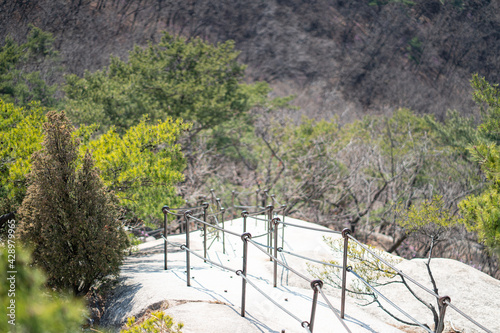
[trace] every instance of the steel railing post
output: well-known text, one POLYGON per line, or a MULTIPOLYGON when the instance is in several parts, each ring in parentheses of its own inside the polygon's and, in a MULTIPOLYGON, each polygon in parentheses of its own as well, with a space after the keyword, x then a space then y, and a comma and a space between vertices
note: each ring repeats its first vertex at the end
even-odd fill
POLYGON ((241 215, 243 218, 243 233, 245 233, 247 228, 246 227, 247 223, 247 219, 248 215, 249 215, 247 211, 243 211, 242 210, 241 215))
POLYGON ((257 189, 256 192, 256 206, 255 204, 257 211, 259 208, 259 195, 260 189, 257 189))
POLYGON ((162 211, 164 215, 164 233, 163 231, 164 237, 164 270, 167 270, 167 255, 168 251, 167 249, 168 241, 167 243, 168 227, 168 215, 169 207, 166 205, 162 207, 162 211))
POLYGON ((442 333, 442 332, 444 328, 444 319, 446 311, 448 304, 451 300, 452 299, 448 296, 443 296, 438 299, 438 303, 440 312, 439 316, 439 320, 435 333, 442 333))
POLYGON ((210 189, 211 197, 211 202, 212 206, 215 206, 215 196, 214 189, 210 189))
POLYGON ((234 220, 235 216, 235 207, 234 203, 235 197, 235 192, 236 194, 235 190, 232 190, 231 203, 232 207, 231 205, 231 220, 234 220))
MULTIPOLYGON (((273 219, 274 229, 274 257, 277 258, 278 254, 278 228, 280 221, 281 220, 277 217, 273 219)), ((277 262, 278 261, 274 260, 273 275, 273 286, 277 288, 277 262)))
POLYGON ((343 320, 344 319, 345 309, 346 287, 347 270, 348 270, 347 264, 348 252, 348 236, 351 232, 350 229, 346 228, 342 230, 342 236, 344 239, 344 244, 343 263, 342 282, 341 303, 341 312, 340 316, 343 320))
POLYGON ((268 193, 268 189, 265 189, 263 192, 263 207, 266 207, 267 205, 267 199, 268 193))
POLYGON ((311 282, 311 287, 313 290, 313 296, 311 314, 309 324, 309 329, 311 333, 313 332, 314 326, 315 316, 317 304, 318 296, 318 292, 319 294, 318 288, 322 288, 323 286, 323 281, 321 280, 314 280, 312 281, 311 282))
MULTIPOLYGON (((272 240, 273 237, 271 233, 273 230, 273 221, 272 223, 273 215, 273 205, 269 205, 266 207, 268 211, 267 221, 267 239, 268 253, 271 254, 272 240)), ((272 261, 272 258, 270 258, 270 261, 272 261)))
MULTIPOLYGON (((186 236, 186 245, 187 249, 190 249, 189 228, 189 216, 191 213, 190 209, 184 213, 185 224, 186 236)), ((187 287, 191 286, 190 281, 190 269, 191 271, 190 262, 190 254, 189 250, 186 250, 186 262, 187 282, 187 287)))
POLYGON ((225 254, 226 253, 225 248, 225 235, 224 228, 225 230, 224 223, 225 225, 224 217, 225 209, 224 207, 220 207, 221 213, 222 224, 222 228, 223 246, 223 254, 225 254))
MULTIPOLYGON (((285 225, 282 225, 282 243, 281 247, 284 248, 284 237, 285 225)), ((282 205, 281 207, 283 210, 282 218, 282 222, 285 222, 285 215, 286 205, 282 205)))
POLYGON ((241 237, 241 238, 243 242, 243 262, 242 273, 245 278, 242 278, 242 291, 241 312, 241 316, 245 318, 246 296, 246 282, 247 270, 248 248, 248 239, 252 237, 250 233, 243 233, 241 237))
POLYGON ((204 220, 205 224, 203 224, 203 238, 204 254, 204 258, 207 258, 207 223, 206 225, 207 219, 207 210, 209 206, 208 202, 204 202, 202 203, 203 209, 203 222, 204 220))

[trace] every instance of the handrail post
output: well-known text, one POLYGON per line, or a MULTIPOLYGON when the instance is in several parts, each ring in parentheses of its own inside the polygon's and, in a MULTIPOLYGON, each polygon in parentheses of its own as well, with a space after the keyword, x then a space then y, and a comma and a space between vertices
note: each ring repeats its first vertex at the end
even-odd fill
MULTIPOLYGON (((280 221, 279 217, 277 217, 273 219, 274 229, 274 257, 277 258, 278 254, 278 226, 280 222, 280 221)), ((277 288, 277 262, 278 261, 274 260, 273 279, 273 286, 277 288)))
MULTIPOLYGON (((184 217, 186 226, 185 228, 186 232, 186 245, 187 249, 190 249, 189 229, 189 215, 191 215, 191 211, 189 210, 184 213, 184 217)), ((190 281, 190 269, 191 271, 190 262, 190 254, 189 250, 186 250, 186 262, 187 282, 187 286, 189 287, 191 286, 190 281)))
POLYGON ((210 189, 211 197, 211 203, 214 207, 215 205, 215 196, 214 189, 210 189))
POLYGON ((168 252, 167 247, 168 243, 167 240, 168 230, 167 232, 168 224, 168 215, 169 207, 166 205, 162 207, 162 211, 164 215, 164 270, 167 270, 167 254, 168 252))
POLYGON ((216 199, 217 207, 218 210, 221 210, 222 206, 221 205, 221 200, 218 196, 216 199))
POLYGON ((243 217, 243 233, 245 233, 246 232, 247 218, 249 214, 247 214, 249 213, 245 210, 241 212, 241 216, 243 217))
POLYGON ((222 225, 223 233, 222 231, 223 243, 223 254, 225 254, 226 253, 225 248, 225 241, 224 222, 224 217, 225 209, 224 207, 220 207, 221 213, 222 225))
POLYGON ((241 317, 245 317, 246 297, 246 282, 247 270, 248 248, 248 239, 252 237, 250 233, 246 232, 242 234, 241 238, 243 242, 243 262, 242 273, 245 278, 242 278, 242 291, 241 312, 241 317))
POLYGON ((235 216, 235 207, 234 203, 235 197, 235 192, 236 194, 235 190, 232 190, 231 201, 231 220, 234 220, 235 216))
POLYGON ((312 281, 311 282, 311 287, 313 290, 313 297, 311 313, 309 325, 309 329, 311 333, 313 332, 314 326, 315 316, 317 304, 318 296, 318 292, 319 294, 318 288, 322 288, 323 286, 323 281, 321 280, 314 280, 312 281))
POLYGON ((268 193, 268 189, 265 189, 263 192, 263 207, 266 207, 267 205, 267 199, 268 193))
POLYGON ((342 236, 344 239, 344 245, 343 262, 342 283, 341 305, 341 312, 340 316, 343 320, 344 319, 345 309, 346 287, 347 269, 348 247, 348 236, 351 232, 350 229, 346 228, 342 230, 342 236))
POLYGON ((204 258, 207 258, 207 223, 206 225, 207 219, 207 210, 209 206, 208 202, 204 202, 202 203, 203 209, 203 221, 205 222, 203 225, 203 238, 204 254, 204 258))
MULTIPOLYGON (((267 232, 267 239, 268 253, 271 254, 272 241, 273 235, 272 237, 271 233, 273 230, 273 225, 272 221, 273 217, 273 205, 269 205, 266 207, 268 211, 267 224, 268 225, 267 232)), ((272 258, 270 258, 270 261, 272 261, 272 258)))
MULTIPOLYGON (((285 222, 285 211, 287 206, 283 204, 281 207, 283 211, 282 212, 282 222, 285 222)), ((281 247, 284 248, 284 235, 285 225, 282 225, 282 243, 281 247)))
POLYGON ((442 333, 442 332, 444 328, 444 319, 446 311, 448 304, 451 300, 452 299, 448 296, 443 296, 438 299, 438 303, 440 312, 439 316, 439 320, 435 333, 442 333))

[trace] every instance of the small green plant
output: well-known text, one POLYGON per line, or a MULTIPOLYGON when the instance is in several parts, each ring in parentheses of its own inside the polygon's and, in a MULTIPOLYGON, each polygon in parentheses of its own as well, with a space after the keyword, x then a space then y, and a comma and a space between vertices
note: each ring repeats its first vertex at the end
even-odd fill
POLYGON ((82 300, 63 293, 56 293, 45 287, 46 277, 41 270, 31 265, 31 257, 29 251, 19 245, 13 247, 11 242, 0 243, 0 288, 0 304, 2 311, 2 317, 0 321, 0 332, 13 332, 50 333, 79 332, 85 320, 86 311, 82 300))
POLYGON ((163 311, 156 311, 151 313, 148 317, 140 322, 137 322, 135 317, 131 317, 127 319, 127 323, 124 329, 119 332, 122 333, 182 333, 183 323, 179 323, 175 324, 172 317, 165 315, 163 311))

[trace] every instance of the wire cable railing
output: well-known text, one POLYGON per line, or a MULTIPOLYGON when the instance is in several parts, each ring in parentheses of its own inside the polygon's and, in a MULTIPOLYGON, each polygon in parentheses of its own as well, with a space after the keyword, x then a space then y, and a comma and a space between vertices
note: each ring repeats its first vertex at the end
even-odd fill
MULTIPOLYGON (((270 204, 264 209, 258 206, 238 206, 234 204, 235 191, 233 191, 233 208, 239 209, 260 208, 261 210, 251 213, 245 210, 240 214, 243 218, 243 234, 224 228, 224 209, 219 198, 217 198, 212 190, 212 201, 220 211, 207 215, 208 203, 186 209, 180 207, 175 210, 183 210, 183 214, 177 213, 165 206, 162 210, 165 216, 165 224, 163 230, 167 230, 168 215, 183 217, 186 231, 186 244, 180 245, 169 241, 166 235, 160 234, 165 242, 165 269, 167 269, 167 244, 178 246, 186 252, 187 285, 190 286, 190 253, 206 262, 242 277, 242 299, 241 316, 245 317, 246 282, 276 306, 299 322, 303 328, 312 333, 314 326, 314 320, 318 295, 322 296, 327 305, 342 324, 346 332, 351 332, 344 320, 345 314, 345 300, 347 273, 350 273, 374 293, 374 297, 379 297, 418 326, 430 333, 442 332, 446 307, 449 306, 462 316, 486 332, 493 333, 452 304, 449 297, 439 295, 400 270, 352 236, 349 229, 345 229, 341 232, 333 230, 316 228, 282 221, 277 217, 273 217, 274 207, 270 204), (440 306, 440 321, 435 332, 420 322, 384 295, 350 267, 347 263, 349 239, 354 242, 366 251, 400 275, 437 299, 440 306), (270 297, 249 280, 247 274, 248 242, 274 262, 274 287, 277 287, 277 265, 281 266, 284 271, 291 272, 307 282, 311 284, 314 294, 310 321, 301 320, 270 297), (284 250, 282 246, 278 248, 278 232, 281 223, 282 245, 284 244, 284 228, 288 227, 305 229, 316 232, 335 234, 341 234, 344 239, 343 265, 338 265, 318 260, 289 251, 284 250), (335 309, 323 290, 323 282, 319 280, 312 280, 286 263, 286 254, 308 261, 342 270, 341 305, 340 311, 335 309), (223 236, 223 246, 225 250, 225 234, 241 238, 243 242, 243 270, 236 270, 215 262, 207 258, 207 227, 213 228, 214 232, 221 232, 223 236), (190 222, 204 226, 204 256, 189 248, 189 228, 190 222), (246 221, 248 217, 265 222, 267 232, 255 237, 246 232, 246 221), (267 236, 267 245, 254 241, 253 238, 267 236), (208 217, 215 219, 215 225, 206 221, 208 217), (203 208, 203 212, 193 213, 192 209, 198 209, 203 208), (222 215, 222 227, 217 217, 218 215, 222 215), (267 215, 267 218, 256 217, 259 215, 267 215), (281 256, 281 261, 278 257, 278 252, 281 256)), ((271 203, 278 204, 274 196, 264 191, 263 198, 271 198, 271 203)), ((285 205, 281 205, 281 210, 285 211, 285 205)), ((257 190, 257 204, 259 198, 257 190)))
POLYGON ((249 279, 244 275, 242 271, 238 271, 236 274, 241 277, 257 291, 266 298, 277 307, 294 319, 300 323, 302 327, 307 328, 309 327, 309 323, 305 321, 302 320, 285 308, 278 303, 266 293, 259 288, 249 279))

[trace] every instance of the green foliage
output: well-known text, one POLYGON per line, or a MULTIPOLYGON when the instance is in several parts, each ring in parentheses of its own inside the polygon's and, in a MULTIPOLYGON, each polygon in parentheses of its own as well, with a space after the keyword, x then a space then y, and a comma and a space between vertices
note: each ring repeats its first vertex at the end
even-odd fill
POLYGON ((144 119, 121 135, 113 128, 95 140, 91 140, 80 147, 81 152, 88 150, 92 150, 96 165, 101 171, 101 177, 108 188, 116 192, 122 205, 127 207, 143 218, 161 211, 161 207, 166 203, 174 206, 181 203, 181 199, 176 195, 175 184, 183 180, 182 172, 185 166, 185 161, 180 146, 176 143, 182 132, 189 129, 189 125, 185 124, 180 120, 174 121, 168 117, 165 121, 156 121, 151 123, 144 119))
POLYGON ((42 125, 45 120, 44 109, 37 103, 32 103, 23 108, 15 106, 0 99, 0 211, 0 215, 16 210, 23 200, 26 190, 26 176, 29 172, 31 165, 31 155, 37 150, 41 149, 42 131, 42 125))
POLYGON ((472 80, 472 85, 474 89, 474 100, 480 105, 483 121, 478 128, 478 133, 482 139, 479 144, 468 149, 477 163, 478 162, 488 181, 488 187, 482 194, 476 195, 471 195, 461 202, 459 206, 465 219, 465 223, 468 229, 477 232, 480 240, 485 243, 490 250, 500 253, 500 201, 498 201, 500 189, 500 152, 498 144, 500 143, 500 90, 497 84, 489 84, 485 79, 475 75, 472 80))
POLYGON ((500 90, 498 84, 489 84, 484 78, 480 77, 477 74, 472 77, 471 83, 474 90, 473 95, 473 99, 481 107, 482 123, 479 125, 478 130, 479 134, 486 140, 500 145, 500 90))
POLYGON ((415 36, 409 41, 406 51, 407 49, 408 55, 408 59, 412 61, 416 64, 418 65, 420 63, 422 54, 423 52, 422 43, 419 39, 419 38, 415 36))
POLYGON ((159 44, 151 44, 145 48, 136 47, 129 54, 127 63, 113 56, 108 70, 91 73, 87 72, 82 79, 72 74, 66 78, 66 102, 68 113, 76 123, 83 124, 100 123, 104 131, 114 125, 117 132, 122 133, 128 128, 138 123, 145 114, 152 120, 164 119, 168 116, 192 121, 200 128, 211 128, 230 119, 243 116, 251 107, 264 101, 270 88, 264 83, 250 85, 239 83, 243 79, 245 67, 237 62, 238 53, 234 51, 234 43, 229 41, 215 46, 206 43, 198 38, 189 40, 164 33, 159 44))
POLYGON ((396 222, 405 229, 408 234, 415 233, 419 233, 432 238, 437 241, 442 234, 448 229, 463 222, 461 218, 453 215, 450 210, 446 208, 442 196, 436 195, 430 200, 425 200, 406 209, 401 205, 397 208, 396 213, 397 217, 396 222))
POLYGON ((32 333, 58 333, 65 332, 70 333, 80 331, 84 320, 85 308, 81 301, 65 295, 54 293, 44 288, 45 279, 44 274, 38 269, 32 267, 30 257, 27 251, 21 247, 10 247, 6 245, 0 247, 0 278, 2 282, 0 286, 0 304, 3 316, 0 322, 0 332, 32 333), (15 253, 15 280, 9 280, 12 276, 9 267, 12 253, 15 253), (15 300, 15 327, 8 323, 14 318, 9 316, 10 312, 11 300, 15 300), (12 281, 16 286, 11 288, 12 281))
POLYGON ((500 199, 500 194, 498 188, 495 187, 479 195, 469 197, 458 205, 467 222, 466 226, 471 231, 477 232, 480 241, 484 242, 488 248, 500 255, 500 209, 499 205, 500 199))
MULTIPOLYGON (((71 134, 82 141, 78 159, 82 159, 88 149, 92 150, 97 167, 101 170, 100 176, 108 187, 117 193, 122 205, 127 207, 143 218, 159 212, 165 202, 174 205, 181 204, 181 199, 176 195, 175 184, 183 179, 182 171, 186 165, 177 141, 182 132, 189 129, 189 125, 183 123, 179 120, 173 121, 169 118, 164 121, 150 122, 144 119, 121 136, 113 129, 103 135, 96 137, 97 125, 81 126, 71 134)), ((0 100, 0 143, 0 194, 0 215, 16 210, 24 198, 27 186, 26 177, 31 167, 31 155, 42 147, 42 125, 46 118, 44 114, 45 110, 38 103, 33 103, 23 108, 18 108, 0 100)))
MULTIPOLYGON (((366 281, 373 286, 378 286, 388 284, 390 280, 395 278, 397 274, 394 270, 375 257, 365 249, 352 241, 348 243, 348 266, 366 281)), ((321 267, 309 265, 308 270, 313 276, 337 288, 342 288, 342 269, 325 265, 321 267)), ((353 279, 346 288, 351 296, 361 299, 365 296, 374 296, 374 292, 358 279, 353 279)), ((326 243, 331 249, 333 256, 339 258, 339 260, 329 260, 328 263, 342 267, 342 256, 344 245, 344 240, 325 237, 324 239, 326 243)), ((398 264, 402 259, 391 255, 368 245, 367 246, 372 251, 392 265, 398 264)))
POLYGON ((146 319, 139 323, 136 323, 135 317, 131 317, 127 319, 127 323, 125 329, 121 330, 120 333, 181 333, 184 325, 183 323, 178 323, 175 325, 173 320, 169 315, 165 315, 163 311, 156 311, 151 313, 150 317, 146 319))
POLYGON ((27 38, 26 43, 19 45, 10 37, 6 38, 4 44, 0 49, 0 98, 10 102, 14 102, 19 105, 27 105, 32 101, 40 101, 43 106, 52 106, 56 103, 54 96, 57 86, 47 84, 46 79, 52 76, 52 71, 56 68, 57 54, 53 47, 54 39, 52 34, 43 31, 36 27, 32 26, 27 38))
POLYGON ((452 147, 460 155, 468 157, 468 147, 474 143, 478 142, 479 138, 476 124, 474 118, 461 116, 456 110, 447 110, 446 117, 444 122, 435 121, 434 117, 426 116, 425 118, 438 137, 443 146, 452 147))
POLYGON ((500 254, 500 158, 500 151, 495 143, 491 143, 472 147, 471 152, 473 156, 480 165, 489 183, 488 187, 482 194, 469 196, 458 205, 464 217, 466 227, 471 231, 477 232, 480 241, 484 242, 489 249, 500 254))
POLYGON ((83 158, 78 158, 78 141, 72 138, 73 128, 64 113, 48 112, 47 121, 44 125, 44 139, 41 150, 33 154, 28 190, 19 211, 20 221, 18 232, 20 238, 34 249, 33 262, 44 269, 48 276, 48 285, 61 290, 70 289, 76 295, 87 293, 93 283, 102 279, 109 274, 117 274, 127 245, 126 236, 117 220, 117 212, 114 195, 105 188, 94 165, 91 155, 87 152, 83 158))

